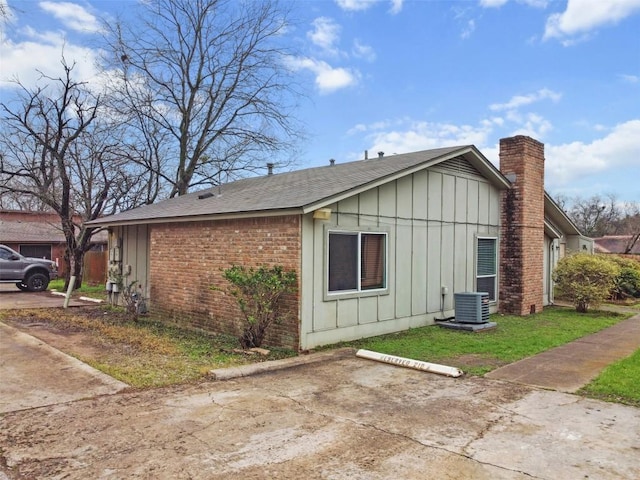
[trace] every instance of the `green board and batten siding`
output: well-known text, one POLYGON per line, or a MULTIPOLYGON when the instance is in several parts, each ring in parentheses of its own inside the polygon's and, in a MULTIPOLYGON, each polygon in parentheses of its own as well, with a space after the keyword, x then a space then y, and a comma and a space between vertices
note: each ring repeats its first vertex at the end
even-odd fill
POLYGON ((302 280, 301 311, 301 347, 306 349, 319 345, 392 332, 430 324, 441 315, 442 286, 446 286, 449 293, 445 296, 444 309, 447 316, 453 313, 453 292, 475 291, 475 253, 477 236, 499 236, 500 191, 492 185, 463 158, 459 157, 390 182, 331 205, 332 215, 329 221, 314 220, 311 213, 303 217, 302 280), (371 296, 326 297, 326 248, 327 224, 333 228, 377 228, 388 232, 388 293, 371 296))
MULTIPOLYGON (((150 250, 149 226, 142 224, 140 225, 120 226, 112 227, 109 242, 110 249, 116 248, 120 248, 121 262, 124 273, 129 272, 125 282, 130 283, 135 281, 137 286, 141 286, 145 298, 149 298, 150 294, 149 282, 150 250)), ((110 260, 113 254, 110 252, 110 260)))

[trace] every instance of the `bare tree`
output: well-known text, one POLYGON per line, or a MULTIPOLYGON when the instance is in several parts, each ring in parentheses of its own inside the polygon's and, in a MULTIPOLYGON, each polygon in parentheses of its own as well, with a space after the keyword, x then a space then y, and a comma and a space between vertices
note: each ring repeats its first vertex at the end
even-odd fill
POLYGON ((14 190, 18 189, 14 186, 2 184, 4 185, 0 185, 0 210, 12 210, 21 211, 42 212, 51 210, 46 205, 39 201, 36 197, 21 195, 14 190))
POLYGON ((604 197, 596 195, 586 199, 579 197, 574 198, 571 202, 571 207, 567 212, 572 220, 584 235, 591 237, 598 237, 615 233, 616 226, 621 217, 621 213, 617 198, 612 193, 604 197))
POLYGON ((143 11, 135 24, 118 23, 108 26, 110 51, 105 67, 116 74, 114 85, 117 91, 112 105, 136 132, 139 164, 158 178, 147 185, 156 185, 156 193, 161 191, 161 184, 169 184, 169 197, 186 194, 191 187, 216 185, 223 178, 246 175, 264 168, 267 161, 286 165, 293 156, 292 148, 300 133, 290 112, 298 96, 284 61, 287 50, 280 42, 287 25, 287 12, 274 1, 196 0, 153 0, 142 4, 143 11))
POLYGON ((636 202, 626 202, 624 206, 624 217, 620 225, 621 234, 627 235, 629 237, 625 245, 625 251, 622 253, 629 254, 640 241, 640 203, 636 202))
POLYGON ((583 234, 594 238, 611 235, 623 235, 628 237, 623 253, 629 253, 640 241, 640 202, 619 202, 614 194, 609 194, 605 196, 595 195, 589 198, 560 196, 562 208, 566 208, 567 214, 583 234))
POLYGON ((19 198, 30 198, 58 214, 66 243, 65 261, 68 281, 71 275, 78 279, 77 286, 81 286, 84 254, 89 248, 93 230, 84 224, 103 214, 116 212, 125 195, 136 196, 136 184, 129 176, 136 173, 128 170, 117 127, 101 119, 102 99, 91 91, 85 83, 73 80, 74 65, 68 65, 63 57, 61 64, 63 73, 58 79, 41 74, 41 85, 30 89, 17 82, 19 90, 11 103, 0 103, 3 118, 0 133, 0 193, 19 198))

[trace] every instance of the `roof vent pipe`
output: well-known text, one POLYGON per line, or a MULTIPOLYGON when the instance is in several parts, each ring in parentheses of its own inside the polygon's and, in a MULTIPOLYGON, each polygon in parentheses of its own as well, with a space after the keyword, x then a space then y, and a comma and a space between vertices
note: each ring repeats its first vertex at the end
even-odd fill
POLYGON ((331 158, 333 159, 330 159, 330 166, 334 166, 335 164, 335 159, 331 158))
POLYGON ((384 152, 383 151, 379 151, 378 153, 378 157, 381 158, 384 156, 384 152))
POLYGON ((364 159, 367 160, 368 158, 368 150, 365 150, 364 153, 364 159))
POLYGON ((267 163, 268 175, 273 175, 273 173, 274 163, 267 163))

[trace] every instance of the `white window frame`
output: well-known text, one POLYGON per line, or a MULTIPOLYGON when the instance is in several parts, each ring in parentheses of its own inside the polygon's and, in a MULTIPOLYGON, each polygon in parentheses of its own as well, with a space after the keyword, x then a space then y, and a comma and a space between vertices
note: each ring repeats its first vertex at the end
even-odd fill
POLYGON ((498 300, 498 289, 499 285, 498 281, 499 267, 499 240, 497 236, 485 235, 487 236, 476 236, 475 249, 476 249, 475 264, 475 277, 476 291, 478 291, 478 278, 494 278, 494 298, 490 298, 490 303, 496 303, 498 300), (478 271, 479 261, 479 246, 480 240, 490 240, 494 242, 495 252, 494 274, 486 275, 479 275, 478 271))
POLYGON ((334 300, 338 298, 354 298, 389 294, 389 230, 381 228, 357 227, 351 228, 347 227, 327 226, 325 230, 324 280, 324 301, 334 300), (356 250, 357 250, 357 285, 356 289, 329 291, 329 240, 331 234, 355 235, 358 238, 356 250), (361 289, 361 262, 362 234, 375 234, 384 236, 383 282, 383 287, 379 288, 361 289))

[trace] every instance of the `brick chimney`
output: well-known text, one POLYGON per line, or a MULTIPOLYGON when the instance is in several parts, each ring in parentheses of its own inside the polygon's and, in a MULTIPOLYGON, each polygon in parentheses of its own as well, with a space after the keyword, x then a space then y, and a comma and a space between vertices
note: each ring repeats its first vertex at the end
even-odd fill
POLYGON ((502 192, 501 202, 500 275, 500 312, 509 314, 524 315, 542 311, 543 304, 544 220, 544 145, 526 135, 500 139, 500 171, 512 182, 512 188, 502 192))

